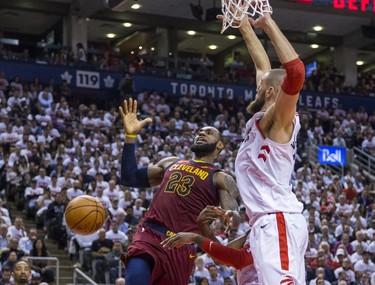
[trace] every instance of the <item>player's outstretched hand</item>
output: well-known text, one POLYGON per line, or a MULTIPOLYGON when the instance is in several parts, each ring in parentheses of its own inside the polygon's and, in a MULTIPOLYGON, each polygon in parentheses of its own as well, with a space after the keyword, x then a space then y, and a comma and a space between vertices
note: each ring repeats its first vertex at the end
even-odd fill
POLYGON ((197 239, 199 236, 198 234, 187 232, 182 232, 175 234, 175 235, 168 238, 161 242, 161 245, 166 248, 172 249, 173 248, 178 248, 184 245, 189 244, 195 243, 197 239))
POLYGON ((123 124, 126 134, 133 135, 137 134, 146 123, 151 123, 152 119, 151 118, 147 118, 141 121, 137 119, 137 100, 134 100, 130 98, 128 101, 124 99, 124 107, 123 109, 120 105, 119 110, 120 114, 122 118, 123 124))

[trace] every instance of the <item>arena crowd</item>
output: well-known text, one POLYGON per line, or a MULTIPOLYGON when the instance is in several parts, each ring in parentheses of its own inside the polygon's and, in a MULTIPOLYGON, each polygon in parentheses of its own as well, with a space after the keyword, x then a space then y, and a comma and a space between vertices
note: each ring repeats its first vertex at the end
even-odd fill
MULTIPOLYGON (((57 240, 59 247, 66 250, 73 262, 87 272, 99 283, 114 284, 118 276, 119 254, 127 250, 137 226, 151 202, 156 189, 139 189, 120 186, 120 168, 124 133, 117 109, 119 101, 111 102, 106 109, 94 104, 84 104, 74 97, 66 82, 61 82, 58 86, 53 82, 43 85, 36 76, 34 82, 24 82, 17 75, 0 73, 0 188, 1 192, 0 227, 0 256, 2 284, 8 284, 14 261, 29 256, 49 256, 43 239, 37 238, 37 229, 44 229, 48 234, 43 238, 57 240), (63 216, 65 206, 72 199, 83 194, 95 195, 109 209, 110 219, 104 229, 90 236, 75 235, 65 227, 63 216), (26 229, 21 217, 11 217, 9 213, 9 201, 14 202, 17 208, 24 211, 29 219, 34 219, 37 227, 26 229)), ((307 150, 312 145, 331 145, 351 148, 356 147, 373 156, 375 149, 375 112, 369 115, 362 106, 359 110, 345 110, 340 106, 333 110, 324 107, 316 111, 304 109, 299 110, 302 126, 292 183, 297 196, 304 205, 304 214, 309 226, 309 244, 306 257, 307 284, 375 284, 375 222, 374 185, 365 171, 347 168, 344 175, 333 173, 331 169, 308 160, 307 150)), ((234 162, 248 117, 245 110, 248 103, 241 97, 231 100, 226 96, 216 101, 209 95, 203 98, 188 93, 177 100, 165 92, 145 88, 141 93, 126 94, 138 99, 139 117, 152 117, 154 121, 138 134, 137 159, 139 166, 148 166, 167 156, 176 156, 182 159, 189 159, 192 155, 189 148, 193 140, 193 135, 201 126, 212 125, 219 129, 225 138, 225 147, 216 163, 227 172, 234 176, 234 162)), ((217 266, 210 257, 203 253, 196 260, 196 267, 191 276, 191 284, 237 284, 235 270, 224 265, 217 266)), ((211 224, 216 236, 224 244, 245 233, 249 227, 244 209, 241 205, 239 209, 243 220, 238 231, 234 230, 225 233, 223 223, 219 219, 211 224)), ((325 73, 323 82, 314 77, 306 81, 306 90, 337 93, 341 88, 339 83, 325 84, 328 80, 336 81, 325 73)), ((33 262, 34 285, 41 282, 54 283, 54 274, 47 264, 33 262)), ((373 90, 373 77, 366 77, 353 92, 359 88, 364 91, 360 95, 369 95, 373 90)))

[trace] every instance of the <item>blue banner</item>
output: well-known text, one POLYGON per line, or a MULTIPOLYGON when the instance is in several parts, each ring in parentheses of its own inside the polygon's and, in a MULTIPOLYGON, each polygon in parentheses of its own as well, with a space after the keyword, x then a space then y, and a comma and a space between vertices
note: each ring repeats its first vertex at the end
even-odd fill
POLYGON ((4 62, 0 61, 0 70, 4 71, 7 79, 11 79, 16 75, 20 76, 21 82, 29 82, 33 81, 34 77, 39 77, 40 82, 47 83, 51 77, 57 85, 63 80, 66 80, 69 86, 75 88, 80 88, 88 90, 109 92, 117 91, 122 74, 118 72, 114 72, 102 70, 89 70, 84 68, 63 66, 42 64, 34 64, 15 62, 4 62))
POLYGON ((346 161, 346 148, 341 147, 323 146, 319 146, 318 155, 318 162, 321 164, 328 164, 340 166, 344 165, 345 167, 346 161))
MULTIPOLYGON (((0 70, 4 71, 8 80, 19 74, 21 81, 31 82, 34 77, 39 77, 41 82, 46 82, 52 77, 57 85, 65 78, 71 88, 77 88, 83 93, 96 94, 102 96, 114 96, 118 95, 118 86, 123 74, 120 72, 115 72, 103 70, 95 70, 77 67, 72 67, 15 62, 0 61, 0 70)), ((134 74, 132 75, 135 92, 141 92, 144 88, 149 89, 154 89, 158 91, 167 91, 169 95, 176 96, 185 95, 187 92, 196 94, 201 97, 205 97, 207 94, 211 93, 215 99, 221 99, 226 93, 228 98, 232 99, 238 96, 243 96, 246 102, 254 99, 256 94, 256 89, 251 87, 240 85, 221 84, 169 78, 155 77, 151 76, 134 74)), ((356 112, 362 104, 370 115, 375 108, 375 98, 371 97, 362 97, 339 94, 330 94, 310 92, 302 92, 298 103, 300 107, 306 107, 307 109, 314 110, 324 107, 335 109, 340 105, 348 111, 351 107, 356 112)))

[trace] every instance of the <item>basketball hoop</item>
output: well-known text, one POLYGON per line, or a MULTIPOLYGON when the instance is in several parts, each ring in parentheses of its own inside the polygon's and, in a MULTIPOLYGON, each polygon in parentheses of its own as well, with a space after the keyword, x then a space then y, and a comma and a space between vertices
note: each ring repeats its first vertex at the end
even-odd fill
POLYGON ((241 24, 241 20, 245 17, 246 14, 251 17, 253 17, 257 14, 262 16, 266 13, 272 13, 272 8, 270 5, 268 0, 221 0, 222 4, 222 8, 223 18, 221 34, 229 27, 235 28, 239 28, 241 24))

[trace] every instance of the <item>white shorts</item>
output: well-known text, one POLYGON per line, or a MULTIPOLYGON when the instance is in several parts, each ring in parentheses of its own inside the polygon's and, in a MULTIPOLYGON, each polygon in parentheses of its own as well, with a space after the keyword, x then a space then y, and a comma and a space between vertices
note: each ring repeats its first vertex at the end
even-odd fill
POLYGON ((250 244, 251 250, 254 260, 254 264, 258 274, 259 284, 266 285, 302 285, 306 284, 305 277, 305 268, 304 255, 307 248, 308 240, 308 234, 306 221, 302 214, 294 213, 276 213, 263 215, 253 224, 250 236, 250 244))

